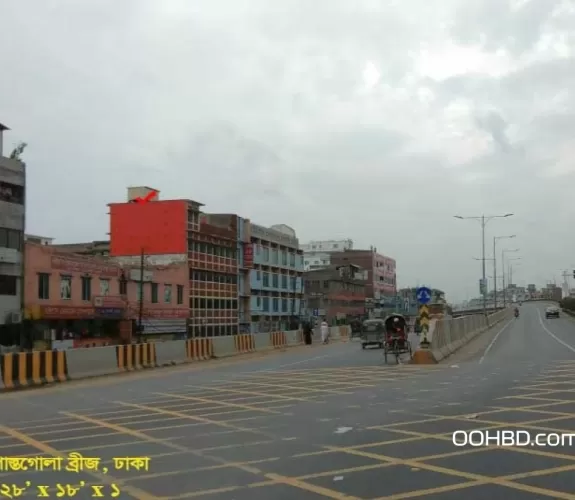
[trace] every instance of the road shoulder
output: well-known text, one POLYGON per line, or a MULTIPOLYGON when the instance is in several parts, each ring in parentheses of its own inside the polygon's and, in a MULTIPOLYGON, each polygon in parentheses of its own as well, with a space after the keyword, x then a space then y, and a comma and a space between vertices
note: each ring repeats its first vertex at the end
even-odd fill
POLYGON ((478 335, 468 343, 461 347, 460 349, 450 356, 442 360, 439 364, 454 364, 468 362, 479 361, 501 330, 505 328, 505 331, 500 335, 504 335, 506 330, 513 326, 506 326, 510 320, 505 319, 498 323, 491 328, 478 335))

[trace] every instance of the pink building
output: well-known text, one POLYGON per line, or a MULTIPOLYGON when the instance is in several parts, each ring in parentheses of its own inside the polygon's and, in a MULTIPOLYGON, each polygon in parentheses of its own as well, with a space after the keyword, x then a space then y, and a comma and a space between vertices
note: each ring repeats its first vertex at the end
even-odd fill
POLYGON ((75 336, 111 338, 121 336, 125 340, 130 337, 140 319, 140 303, 143 304, 141 317, 145 335, 162 335, 185 336, 187 329, 187 320, 189 313, 189 282, 186 262, 164 266, 148 265, 144 266, 143 285, 140 281, 140 266, 132 262, 127 265, 121 265, 113 259, 78 255, 61 251, 53 247, 27 243, 25 251, 25 305, 26 317, 34 322, 42 330, 50 329, 52 337, 60 337, 70 334, 75 336))

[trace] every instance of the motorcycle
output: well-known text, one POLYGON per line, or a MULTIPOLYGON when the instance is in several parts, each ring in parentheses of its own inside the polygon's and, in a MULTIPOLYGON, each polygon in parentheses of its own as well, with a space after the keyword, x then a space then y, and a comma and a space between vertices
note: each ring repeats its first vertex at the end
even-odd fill
POLYGON ((518 318, 519 316, 519 312, 517 309, 515 312, 515 318, 518 318))

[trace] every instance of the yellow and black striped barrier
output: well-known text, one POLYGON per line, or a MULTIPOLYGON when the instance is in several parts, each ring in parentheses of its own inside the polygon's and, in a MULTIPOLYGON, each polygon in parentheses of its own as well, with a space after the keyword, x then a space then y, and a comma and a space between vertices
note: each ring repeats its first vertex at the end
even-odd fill
POLYGON ((39 386, 59 382, 64 382, 70 379, 68 373, 66 354, 64 351, 34 351, 32 352, 10 353, 1 355, 0 359, 2 378, 5 390, 12 390, 35 386, 39 386))
POLYGON ((150 343, 139 344, 117 345, 116 348, 116 354, 119 371, 128 371, 139 370, 145 368, 153 368, 157 366, 156 361, 156 354, 155 343, 150 343))

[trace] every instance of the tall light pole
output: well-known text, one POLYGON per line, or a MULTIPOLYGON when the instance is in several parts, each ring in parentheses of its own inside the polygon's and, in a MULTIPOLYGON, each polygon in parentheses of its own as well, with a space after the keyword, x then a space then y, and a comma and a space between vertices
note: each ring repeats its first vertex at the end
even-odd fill
MULTIPOLYGON (((509 264, 509 284, 513 284, 513 265, 511 264, 509 264)), ((508 261, 519 260, 521 260, 521 257, 518 257, 514 258, 509 258, 508 261)))
POLYGON ((502 252, 502 265, 503 287, 503 293, 504 307, 506 307, 506 294, 505 275, 505 254, 508 253, 517 252, 520 250, 518 249, 503 249, 502 252))
POLYGON ((508 236, 495 236, 493 239, 493 266, 494 288, 494 307, 497 311, 497 277, 496 256, 496 244, 498 240, 505 239, 511 239, 516 237, 516 235, 510 235, 508 236))
POLYGON ((482 234, 482 281, 483 309, 484 314, 487 315, 487 298, 486 275, 485 252, 485 228, 487 223, 491 220, 497 218, 505 218, 509 217, 513 215, 512 213, 508 213, 503 215, 495 215, 487 216, 483 215, 481 216, 465 217, 457 215, 453 217, 464 220, 467 219, 471 219, 480 221, 482 234))

